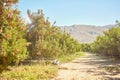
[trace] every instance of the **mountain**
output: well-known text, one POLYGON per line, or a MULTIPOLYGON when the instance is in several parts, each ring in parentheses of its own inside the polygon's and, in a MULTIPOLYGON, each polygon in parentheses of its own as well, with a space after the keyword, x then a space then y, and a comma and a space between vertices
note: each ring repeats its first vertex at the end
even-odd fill
POLYGON ((102 26, 98 26, 86 25, 74 25, 70 26, 65 26, 61 28, 66 30, 66 32, 67 32, 75 39, 82 43, 89 43, 94 41, 98 35, 102 34, 102 33, 112 27, 113 25, 102 26))

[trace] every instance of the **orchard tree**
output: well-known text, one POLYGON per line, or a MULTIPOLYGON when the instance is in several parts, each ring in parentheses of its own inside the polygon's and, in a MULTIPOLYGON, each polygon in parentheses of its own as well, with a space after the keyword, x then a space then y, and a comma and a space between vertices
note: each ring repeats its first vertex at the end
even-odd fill
POLYGON ((108 31, 104 32, 104 34, 100 36, 99 35, 94 43, 92 43, 91 48, 92 51, 96 53, 110 57, 112 57, 118 59, 120 58, 120 23, 119 23, 114 27, 110 28, 108 31))
POLYGON ((50 23, 47 18, 46 20, 45 18, 42 10, 38 10, 38 12, 32 13, 31 14, 30 10, 27 11, 29 17, 31 21, 32 22, 28 25, 29 29, 28 27, 27 40, 32 43, 31 44, 28 48, 28 49, 30 52, 30 56, 33 58, 48 58, 46 59, 52 58, 56 58, 60 52, 59 44, 58 42, 59 38, 58 34, 60 33, 60 30, 56 27, 50 24, 50 23))
POLYGON ((21 17, 19 16, 20 12, 17 8, 13 8, 12 5, 14 5, 19 1, 17 0, 0 0, 0 66, 4 68, 5 68, 12 63, 16 63, 16 64, 21 60, 25 59, 27 55, 27 49, 26 47, 27 43, 25 39, 26 26, 25 23, 21 17))

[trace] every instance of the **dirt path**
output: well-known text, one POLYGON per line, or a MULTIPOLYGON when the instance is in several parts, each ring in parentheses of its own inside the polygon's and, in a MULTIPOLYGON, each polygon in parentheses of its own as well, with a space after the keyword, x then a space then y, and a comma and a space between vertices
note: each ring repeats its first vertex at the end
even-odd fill
POLYGON ((82 57, 72 61, 73 62, 65 63, 64 63, 59 66, 59 70, 58 75, 55 79, 52 80, 120 80, 120 74, 119 70, 118 72, 109 72, 102 68, 106 67, 120 65, 120 64, 116 63, 118 62, 112 62, 114 61, 107 60, 101 57, 99 57, 95 55, 88 53, 86 53, 86 55, 82 57))

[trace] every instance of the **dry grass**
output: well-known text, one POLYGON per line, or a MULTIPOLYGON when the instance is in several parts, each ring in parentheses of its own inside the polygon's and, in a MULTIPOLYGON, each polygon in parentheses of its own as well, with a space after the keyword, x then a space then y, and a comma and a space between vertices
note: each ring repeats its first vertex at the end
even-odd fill
POLYGON ((41 65, 38 64, 34 65, 29 65, 16 67, 12 67, 11 70, 12 71, 3 71, 0 76, 0 80, 47 80, 56 76, 57 74, 57 68, 55 66, 51 65, 41 65))

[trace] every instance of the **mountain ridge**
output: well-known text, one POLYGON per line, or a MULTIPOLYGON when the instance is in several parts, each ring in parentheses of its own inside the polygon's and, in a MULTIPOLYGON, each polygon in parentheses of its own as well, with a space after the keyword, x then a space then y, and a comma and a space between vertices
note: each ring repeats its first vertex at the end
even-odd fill
POLYGON ((90 43, 94 41, 98 35, 104 34, 103 33, 103 32, 108 30, 110 28, 115 26, 116 25, 111 25, 101 26, 87 25, 73 25, 69 26, 62 26, 62 29, 65 29, 67 33, 69 33, 73 38, 77 40, 81 43, 90 43))

